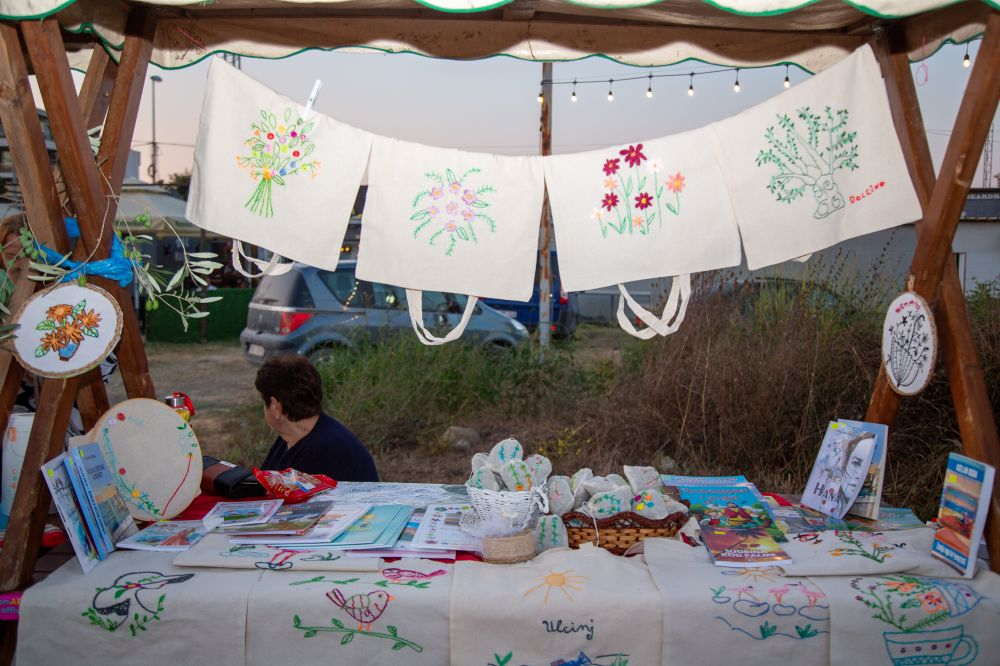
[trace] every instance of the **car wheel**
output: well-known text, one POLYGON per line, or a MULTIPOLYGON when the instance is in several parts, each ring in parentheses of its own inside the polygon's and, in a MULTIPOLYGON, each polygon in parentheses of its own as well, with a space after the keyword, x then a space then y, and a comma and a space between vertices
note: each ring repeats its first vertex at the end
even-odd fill
POLYGON ((311 350, 306 356, 313 365, 318 366, 324 363, 328 363, 333 361, 338 351, 338 348, 333 346, 323 346, 311 350))

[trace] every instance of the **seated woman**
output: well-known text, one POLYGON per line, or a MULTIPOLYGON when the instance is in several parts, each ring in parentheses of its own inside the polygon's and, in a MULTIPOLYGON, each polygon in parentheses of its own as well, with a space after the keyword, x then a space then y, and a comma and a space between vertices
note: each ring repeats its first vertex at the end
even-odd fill
POLYGON ((337 481, 379 481, 374 462, 366 448, 351 431, 339 422, 322 412, 322 386, 319 374, 309 360, 299 355, 283 355, 268 360, 257 373, 255 385, 264 401, 264 415, 266 423, 278 436, 259 469, 281 471, 291 467, 305 473, 323 474, 337 481))

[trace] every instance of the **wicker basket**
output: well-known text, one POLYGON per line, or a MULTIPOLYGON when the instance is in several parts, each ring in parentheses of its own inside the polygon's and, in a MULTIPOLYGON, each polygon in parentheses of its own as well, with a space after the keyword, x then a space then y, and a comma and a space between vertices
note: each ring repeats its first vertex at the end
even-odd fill
POLYGON ((624 554, 629 547, 646 538, 659 537, 673 537, 688 519, 689 514, 684 512, 676 512, 662 519, 654 520, 646 518, 633 512, 624 512, 602 519, 595 519, 578 511, 573 511, 565 514, 562 518, 567 529, 568 543, 571 548, 577 548, 584 543, 592 543, 617 555, 624 554))
POLYGON ((479 489, 472 487, 467 487, 470 503, 481 521, 486 522, 501 520, 504 513, 515 515, 511 520, 512 529, 519 530, 529 529, 540 514, 548 512, 547 484, 543 484, 528 491, 498 491, 479 489))
POLYGON ((532 533, 527 530, 514 535, 503 537, 488 537, 483 540, 483 548, 482 557, 484 562, 495 563, 516 563, 531 560, 535 555, 535 543, 532 533))

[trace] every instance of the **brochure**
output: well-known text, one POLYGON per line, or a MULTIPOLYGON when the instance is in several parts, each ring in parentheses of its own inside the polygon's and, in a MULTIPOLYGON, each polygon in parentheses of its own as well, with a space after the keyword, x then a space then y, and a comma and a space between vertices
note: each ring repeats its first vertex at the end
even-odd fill
POLYGON ((766 529, 759 528, 747 529, 733 529, 722 527, 707 527, 702 530, 702 538, 716 566, 739 567, 754 567, 790 561, 791 557, 786 553, 770 535, 766 529))
POLYGON ((860 431, 872 433, 875 437, 874 451, 865 479, 857 498, 848 510, 849 514, 873 520, 880 518, 879 510, 884 480, 888 435, 888 426, 883 424, 839 419, 838 422, 860 431))
POLYGON ((242 544, 266 544, 276 546, 321 544, 329 544, 345 530, 365 514, 372 507, 367 504, 333 505, 306 533, 301 536, 284 537, 275 535, 250 537, 238 537, 231 539, 231 543, 242 544))
POLYGON ((109 469, 100 445, 96 443, 89 443, 69 449, 69 455, 76 464, 75 468, 82 482, 81 486, 86 494, 86 500, 78 497, 79 502, 89 501, 94 513, 99 534, 109 552, 114 550, 115 544, 136 533, 138 529, 119 493, 116 483, 109 469))
POLYGON ((662 475, 665 493, 672 497, 687 500, 690 504, 690 512, 702 526, 744 529, 772 526, 774 520, 763 497, 756 487, 743 476, 705 477, 662 475))
POLYGON ((209 530, 202 521, 195 520, 185 521, 172 521, 168 520, 155 522, 116 545, 120 548, 156 551, 182 551, 189 548, 200 540, 209 530))
POLYGON ((228 502, 219 502, 204 516, 203 521, 208 528, 224 528, 265 523, 276 513, 283 503, 282 499, 271 500, 228 502))
POLYGON ((64 461, 68 454, 62 453, 43 465, 41 469, 70 542, 85 574, 95 567, 100 558, 91 536, 88 532, 73 490, 64 461))
POLYGON ((838 422, 830 422, 802 497, 801 504, 836 518, 843 518, 857 497, 867 477, 874 450, 876 436, 872 432, 861 431, 838 422))
POLYGON ((221 528, 215 531, 244 536, 259 535, 285 535, 302 536, 307 533, 318 520, 333 506, 333 502, 309 502, 297 504, 283 504, 266 523, 244 526, 236 526, 229 528, 221 528))
POLYGON ((947 563, 969 579, 974 575, 979 546, 987 519, 995 473, 995 469, 991 466, 956 453, 949 454, 937 521, 939 525, 932 547, 933 555, 947 563))
POLYGON ((348 550, 345 554, 349 557, 411 558, 446 559, 454 560, 457 552, 453 550, 435 550, 417 549, 412 543, 426 510, 424 508, 414 509, 395 545, 391 548, 383 549, 348 550))
POLYGON ((411 542, 412 546, 419 549, 432 550, 478 551, 482 549, 482 540, 461 530, 459 524, 462 513, 472 508, 471 504, 463 503, 455 504, 440 504, 428 506, 419 526, 411 542))
POLYGON ((287 545, 287 549, 306 550, 332 550, 384 548, 392 546, 396 541, 412 511, 412 507, 405 505, 381 505, 372 507, 351 524, 338 536, 331 541, 323 544, 297 545, 287 545))

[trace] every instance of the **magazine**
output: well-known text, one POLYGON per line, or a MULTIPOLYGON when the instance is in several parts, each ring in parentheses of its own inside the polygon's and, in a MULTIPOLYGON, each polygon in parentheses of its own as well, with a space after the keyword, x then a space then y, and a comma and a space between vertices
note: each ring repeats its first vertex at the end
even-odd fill
POLYGON ((77 502, 64 460, 68 454, 62 453, 44 465, 41 470, 70 542, 85 574, 92 570, 97 563, 101 559, 90 534, 88 533, 80 507, 77 502))
POLYGON ((206 526, 214 528, 223 527, 230 527, 266 523, 282 505, 283 499, 270 500, 227 502, 219 502, 204 516, 203 521, 206 526))
POLYGON ((238 537, 231 539, 231 542, 241 544, 266 544, 275 546, 298 545, 314 545, 330 544, 337 537, 366 513, 371 507, 367 504, 337 504, 328 509, 306 533, 300 536, 284 536, 278 535, 238 537))
POLYGON ((947 563, 969 579, 974 575, 979 546, 987 518, 995 473, 994 467, 952 452, 949 455, 937 521, 939 526, 932 547, 933 555, 947 563))
POLYGON ((716 566, 739 567, 754 567, 790 561, 791 557, 779 546, 766 529, 759 528, 745 529, 732 529, 724 527, 703 527, 701 536, 716 566))
POLYGON ((414 548, 429 550, 466 551, 477 551, 482 549, 482 539, 462 531, 459 525, 460 518, 463 512, 472 508, 470 504, 441 504, 428 506, 411 543, 414 548))
POLYGON ((802 504, 834 518, 843 518, 857 497, 866 479, 874 451, 876 437, 872 432, 861 431, 838 422, 831 422, 828 427, 801 500, 802 504))
POLYGON ((419 508, 414 510, 395 544, 391 548, 379 549, 370 549, 348 550, 345 554, 349 557, 411 558, 445 559, 454 560, 457 552, 453 550, 431 550, 415 548, 412 543, 414 537, 425 513, 425 509, 419 508))
MULTIPOLYGON (((69 449, 69 456, 74 460, 86 497, 94 511, 99 534, 109 552, 114 551, 116 543, 125 539, 138 531, 137 527, 118 491, 99 443, 89 443, 69 449)), ((81 503, 85 500, 78 497, 81 503)))
POLYGON ((189 548, 200 540, 209 530, 202 521, 195 520, 183 521, 167 521, 156 521, 142 530, 117 544, 119 548, 158 551, 181 551, 189 548))
POLYGON ((690 504, 690 514, 697 518, 702 527, 725 527, 739 529, 746 529, 771 526, 774 522, 767 505, 758 489, 743 476, 702 477, 662 475, 665 493, 673 498, 687 500, 690 504))
POLYGON ((217 528, 217 532, 244 536, 261 535, 285 535, 302 536, 307 533, 320 518, 333 506, 333 502, 308 502, 296 504, 283 504, 266 523, 250 525, 217 528))
POLYGON ((857 497, 849 509, 848 514, 874 520, 880 518, 879 511, 884 480, 888 435, 888 426, 883 424, 839 419, 838 422, 858 430, 872 433, 875 437, 874 450, 865 480, 857 497))

